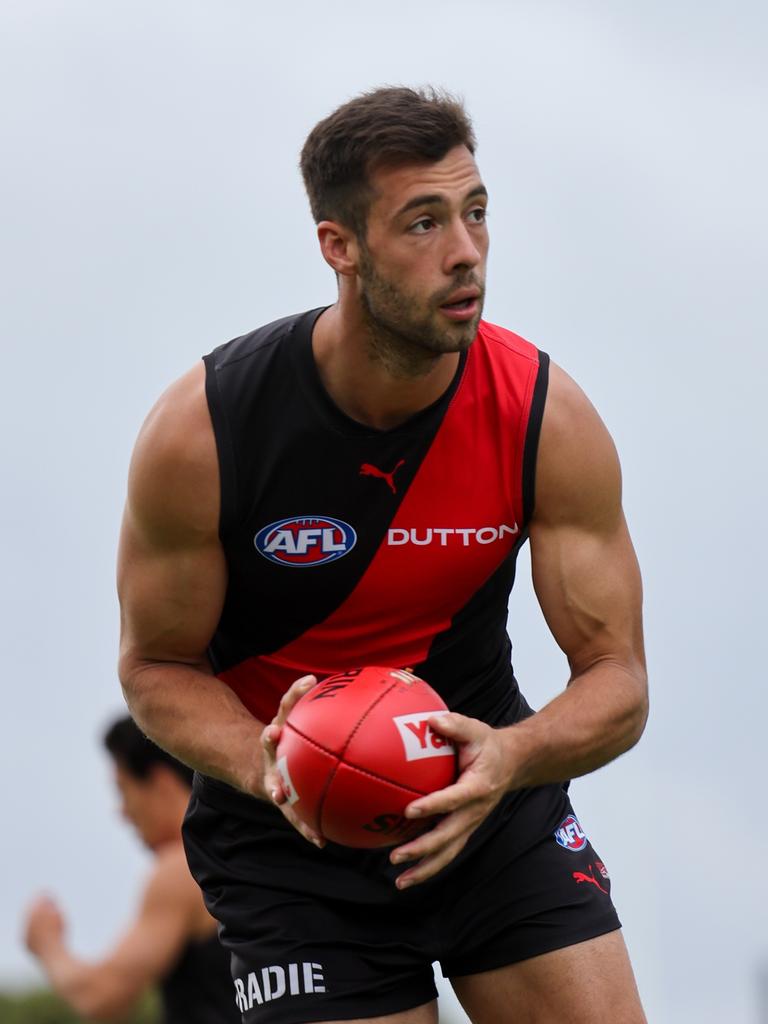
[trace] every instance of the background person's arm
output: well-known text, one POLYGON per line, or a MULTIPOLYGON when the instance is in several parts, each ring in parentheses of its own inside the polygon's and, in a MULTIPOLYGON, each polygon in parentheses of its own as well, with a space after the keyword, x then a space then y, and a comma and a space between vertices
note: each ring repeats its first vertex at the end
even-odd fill
POLYGON ((67 944, 64 918, 53 900, 48 897, 39 898, 29 910, 25 928, 25 941, 28 948, 39 960, 54 991, 80 1015, 92 1020, 112 1020, 125 1014, 150 987, 160 981, 177 960, 199 919, 200 893, 189 872, 180 844, 175 848, 159 854, 135 919, 110 953, 99 961, 88 961, 74 955, 67 944))
POLYGON ((640 573, 622 511, 620 468, 614 445, 603 423, 581 390, 558 367, 552 367, 537 461, 535 511, 529 528, 535 591, 552 634, 570 662, 570 676, 566 689, 535 715, 513 726, 498 730, 462 715, 448 714, 432 719, 436 730, 459 743, 460 778, 455 785, 410 804, 407 816, 448 814, 438 827, 392 853, 394 863, 421 858, 419 864, 399 877, 399 885, 425 881, 453 859, 475 829, 507 791, 577 777, 602 766, 631 747, 641 736, 647 716, 647 687, 642 635, 640 573))

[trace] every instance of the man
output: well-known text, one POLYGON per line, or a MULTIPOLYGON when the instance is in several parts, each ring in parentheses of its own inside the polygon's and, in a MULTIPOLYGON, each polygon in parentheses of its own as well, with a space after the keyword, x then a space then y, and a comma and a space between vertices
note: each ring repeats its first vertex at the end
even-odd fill
POLYGON ((481 320, 488 244, 487 194, 474 159, 475 141, 465 110, 448 96, 397 88, 372 91, 345 104, 313 129, 302 151, 302 168, 323 257, 337 276, 336 304, 269 324, 214 351, 169 389, 147 419, 133 457, 121 546, 119 585, 124 614, 120 678, 141 728, 198 771, 184 833, 189 862, 223 928, 243 1021, 282 1024, 350 1020, 399 1024, 433 1024, 437 1019, 432 962, 439 960, 473 1023, 635 1024, 645 1020, 610 896, 608 874, 572 812, 565 781, 596 769, 630 748, 642 733, 647 712, 639 573, 621 509, 619 464, 607 430, 579 388, 529 342, 481 320), (430 724, 459 747, 460 778, 454 785, 411 803, 408 817, 443 816, 435 828, 387 852, 350 850, 328 843, 296 818, 274 764, 279 732, 293 704, 323 675, 367 663, 410 668, 440 692, 451 710, 430 724), (520 694, 510 664, 506 620, 516 552, 529 536, 537 596, 552 633, 569 658, 571 674, 564 692, 534 716, 520 694))
POLYGON ((154 855, 154 862, 135 919, 109 954, 97 962, 84 962, 70 952, 65 936, 65 921, 55 902, 46 896, 37 900, 28 911, 24 935, 28 949, 37 957, 55 991, 79 1014, 94 1021, 121 1018, 152 985, 159 985, 164 1024, 232 1024, 240 1018, 232 998, 227 955, 218 941, 216 923, 206 910, 199 889, 189 872, 181 841, 181 824, 189 798, 192 772, 143 736, 129 717, 118 719, 106 733, 104 743, 114 762, 116 785, 122 800, 122 812, 154 855))

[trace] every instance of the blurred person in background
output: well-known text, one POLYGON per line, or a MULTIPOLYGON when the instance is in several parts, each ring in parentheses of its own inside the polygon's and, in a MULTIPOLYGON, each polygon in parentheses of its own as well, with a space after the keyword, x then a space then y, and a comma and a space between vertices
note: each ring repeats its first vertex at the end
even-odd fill
POLYGON ((216 921, 206 911, 199 888, 190 874, 181 842, 181 823, 190 797, 192 772, 145 737, 129 716, 116 720, 105 733, 104 743, 113 761, 115 780, 121 799, 123 817, 134 826, 144 844, 153 852, 153 864, 134 917, 113 948, 103 958, 89 962, 74 955, 67 944, 65 920, 55 901, 48 896, 38 897, 28 910, 23 934, 27 948, 38 959, 54 991, 81 1016, 94 1020, 110 1020, 124 1016, 152 986, 160 988, 163 1024, 229 1024, 241 1020, 233 998, 228 956, 218 942, 216 921))

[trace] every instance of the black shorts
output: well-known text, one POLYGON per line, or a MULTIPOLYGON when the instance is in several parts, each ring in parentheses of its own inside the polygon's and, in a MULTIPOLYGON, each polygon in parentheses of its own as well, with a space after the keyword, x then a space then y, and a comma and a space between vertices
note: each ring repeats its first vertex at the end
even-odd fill
POLYGON ((273 806, 250 799, 225 786, 197 776, 183 831, 191 871, 203 889, 209 911, 221 922, 221 939, 232 955, 233 995, 247 1024, 291 1024, 392 1014, 429 1002, 436 996, 432 964, 438 960, 446 977, 480 973, 619 929, 606 869, 579 826, 564 786, 552 785, 510 794, 475 834, 457 859, 433 879, 400 893, 393 881, 405 868, 389 865, 388 850, 355 850, 329 844, 321 851, 302 838, 273 806))

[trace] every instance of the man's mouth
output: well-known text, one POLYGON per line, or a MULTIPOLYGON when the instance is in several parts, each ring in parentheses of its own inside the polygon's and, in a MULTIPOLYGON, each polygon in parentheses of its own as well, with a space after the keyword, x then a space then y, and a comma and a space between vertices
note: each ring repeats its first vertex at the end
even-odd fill
POLYGON ((450 319, 457 321, 468 321, 477 315, 480 307, 480 292, 475 289, 464 289, 454 293, 447 302, 440 305, 440 311, 450 319))

